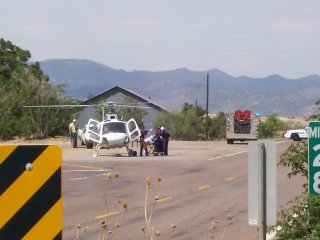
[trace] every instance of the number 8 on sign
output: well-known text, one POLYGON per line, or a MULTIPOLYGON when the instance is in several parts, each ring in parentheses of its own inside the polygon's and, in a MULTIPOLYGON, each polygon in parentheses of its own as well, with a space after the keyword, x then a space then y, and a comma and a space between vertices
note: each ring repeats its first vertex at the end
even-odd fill
MULTIPOLYGON (((320 173, 319 171, 315 173, 313 178, 314 180, 313 189, 316 193, 320 193, 320 187, 319 189, 320 181, 320 173)), ((319 167, 320 165, 320 154, 318 154, 315 158, 313 162, 313 166, 315 167, 319 167)), ((317 145, 313 147, 313 150, 317 152, 320 148, 320 144, 317 144, 317 145)))
POLYGON ((319 189, 320 181, 320 172, 318 172, 314 174, 314 180, 313 189, 316 193, 320 193, 320 187, 319 189))

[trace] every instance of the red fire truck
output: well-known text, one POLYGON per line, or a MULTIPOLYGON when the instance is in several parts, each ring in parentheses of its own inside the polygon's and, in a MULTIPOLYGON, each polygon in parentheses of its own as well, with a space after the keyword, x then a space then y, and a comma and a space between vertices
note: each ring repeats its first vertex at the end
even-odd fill
POLYGON ((228 144, 232 144, 235 141, 242 141, 257 140, 258 138, 258 129, 260 121, 259 117, 255 115, 252 111, 248 110, 240 111, 242 110, 236 110, 233 112, 226 113, 226 139, 228 144))

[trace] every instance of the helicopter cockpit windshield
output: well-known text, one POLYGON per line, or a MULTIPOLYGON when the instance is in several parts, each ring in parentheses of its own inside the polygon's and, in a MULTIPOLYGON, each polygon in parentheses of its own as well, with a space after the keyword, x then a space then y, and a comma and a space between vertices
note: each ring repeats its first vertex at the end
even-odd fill
POLYGON ((102 134, 113 133, 125 133, 126 135, 127 131, 126 128, 126 124, 123 122, 107 122, 103 124, 103 129, 102 134))

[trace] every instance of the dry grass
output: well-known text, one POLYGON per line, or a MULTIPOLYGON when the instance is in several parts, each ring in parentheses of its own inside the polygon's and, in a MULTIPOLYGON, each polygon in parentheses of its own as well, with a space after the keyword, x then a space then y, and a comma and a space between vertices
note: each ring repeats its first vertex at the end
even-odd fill
MULTIPOLYGON (((285 116, 278 116, 280 120, 284 122, 284 127, 286 130, 289 129, 296 129, 305 128, 308 124, 308 123, 307 119, 303 117, 285 116)), ((268 118, 266 117, 261 117, 261 121, 264 121, 268 118)))
POLYGON ((279 117, 285 124, 285 125, 288 129, 301 128, 305 128, 308 124, 308 122, 306 118, 300 117, 289 117, 281 116, 279 117))

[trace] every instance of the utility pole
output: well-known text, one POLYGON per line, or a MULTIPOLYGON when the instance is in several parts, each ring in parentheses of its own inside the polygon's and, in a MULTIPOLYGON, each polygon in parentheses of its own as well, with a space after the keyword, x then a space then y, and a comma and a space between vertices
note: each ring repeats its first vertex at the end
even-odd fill
MULTIPOLYGON (((206 99, 206 116, 205 120, 206 122, 209 121, 209 115, 208 117, 209 107, 209 73, 207 73, 207 84, 206 99)), ((207 128, 206 131, 206 140, 209 140, 209 132, 207 128)), ((208 125, 207 123, 206 125, 208 125)))
POLYGON ((206 115, 208 118, 209 104, 209 73, 207 73, 207 84, 206 99, 206 115))

